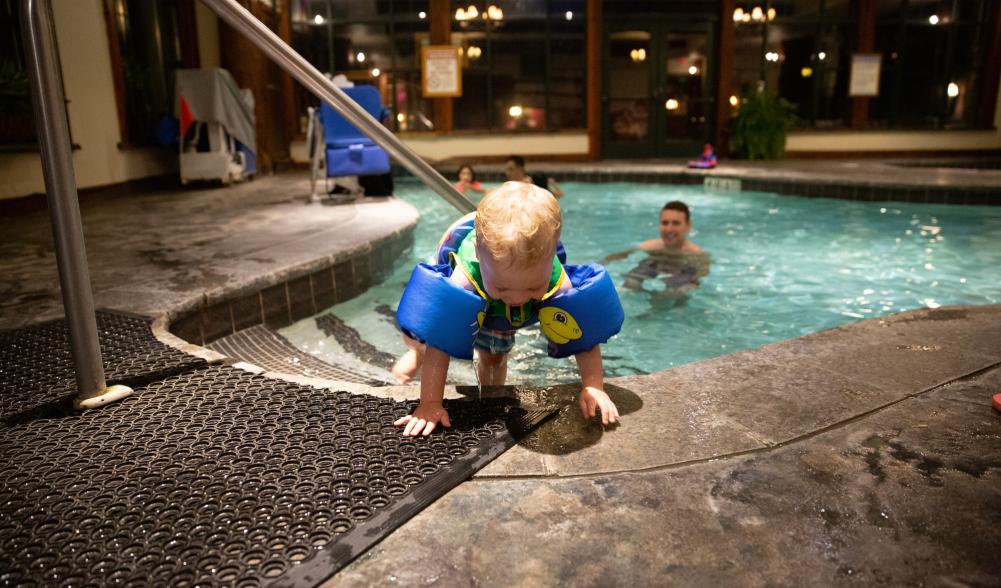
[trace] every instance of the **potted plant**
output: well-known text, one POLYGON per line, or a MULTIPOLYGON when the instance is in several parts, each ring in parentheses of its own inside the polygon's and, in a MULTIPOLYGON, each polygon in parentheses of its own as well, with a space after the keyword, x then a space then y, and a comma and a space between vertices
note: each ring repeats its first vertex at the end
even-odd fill
POLYGON ((760 91, 744 97, 740 100, 738 109, 732 120, 730 147, 732 154, 751 160, 760 159, 780 159, 784 154, 787 132, 795 122, 795 105, 785 99, 760 91))

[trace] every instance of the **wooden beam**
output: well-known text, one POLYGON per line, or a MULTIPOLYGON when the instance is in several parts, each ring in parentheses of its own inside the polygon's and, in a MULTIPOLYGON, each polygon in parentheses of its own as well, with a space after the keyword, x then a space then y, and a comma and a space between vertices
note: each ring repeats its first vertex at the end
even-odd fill
MULTIPOLYGON (((878 7, 877 0, 857 0, 856 8, 857 12, 857 21, 854 52, 863 53, 872 53, 875 48, 875 33, 878 7)), ((863 129, 867 127, 869 122, 869 105, 872 98, 866 97, 852 97, 851 102, 851 120, 850 125, 852 129, 863 129)))
POLYGON ((586 117, 588 133, 588 160, 595 161, 601 159, 602 153, 602 127, 601 112, 602 108, 601 99, 603 80, 601 67, 603 42, 602 35, 602 0, 587 0, 586 7, 586 61, 587 71, 586 84, 586 117))
MULTIPOLYGON (((451 23, 452 17, 450 0, 430 0, 429 7, 430 31, 430 44, 435 45, 451 45, 451 23)), ((453 130, 453 99, 449 97, 432 99, 434 131, 449 133, 453 130)))
MULTIPOLYGON (((288 140, 297 137, 300 133, 295 101, 295 96, 292 77, 280 67, 281 97, 283 103, 286 134, 288 140)), ((279 23, 278 34, 283 41, 291 46, 291 13, 289 0, 278 0, 277 7, 279 23)))
POLYGON ((990 8, 987 15, 987 21, 983 23, 991 35, 987 42, 987 47, 981 80, 980 97, 977 114, 976 125, 981 128, 994 128, 998 94, 1001 81, 1001 2, 990 2, 990 8))
POLYGON ((180 46, 182 67, 192 69, 200 67, 200 57, 195 6, 195 0, 177 0, 177 30, 180 46))
POLYGON ((120 131, 119 138, 120 144, 130 144, 129 130, 127 125, 126 94, 124 75, 125 70, 120 48, 120 41, 116 23, 114 8, 111 0, 104 0, 102 3, 109 46, 109 54, 112 68, 113 84, 116 100, 116 110, 120 131))
POLYGON ((717 61, 717 79, 715 125, 713 142, 717 155, 721 157, 728 156, 729 127, 732 108, 729 102, 733 89, 733 80, 734 44, 735 28, 732 16, 736 6, 736 0, 720 0, 720 12, 717 39, 718 52, 717 61))

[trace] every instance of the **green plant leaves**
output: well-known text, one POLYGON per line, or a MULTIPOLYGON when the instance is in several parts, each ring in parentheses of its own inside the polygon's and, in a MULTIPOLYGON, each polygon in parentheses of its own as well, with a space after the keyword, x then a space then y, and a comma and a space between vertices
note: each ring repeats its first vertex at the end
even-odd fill
POLYGON ((784 154, 787 130, 795 123, 795 105, 785 99, 762 92, 742 97, 737 113, 731 119, 731 131, 730 150, 736 155, 750 160, 763 159, 780 159, 784 154))

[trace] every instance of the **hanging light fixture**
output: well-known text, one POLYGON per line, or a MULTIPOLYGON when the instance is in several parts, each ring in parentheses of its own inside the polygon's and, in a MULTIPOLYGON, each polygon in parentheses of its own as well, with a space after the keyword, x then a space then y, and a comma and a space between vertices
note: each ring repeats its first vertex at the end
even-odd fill
POLYGON ((645 48, 638 48, 630 51, 630 56, 631 60, 635 63, 639 63, 644 62, 647 56, 645 48))

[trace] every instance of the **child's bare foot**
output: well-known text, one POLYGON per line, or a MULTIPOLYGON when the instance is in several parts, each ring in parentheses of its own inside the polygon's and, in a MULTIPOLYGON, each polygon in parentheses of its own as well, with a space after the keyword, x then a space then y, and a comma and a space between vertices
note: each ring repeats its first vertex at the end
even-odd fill
POLYGON ((392 369, 392 374, 397 383, 403 385, 408 384, 420 366, 420 359, 417 351, 413 349, 408 349, 395 363, 392 369))

